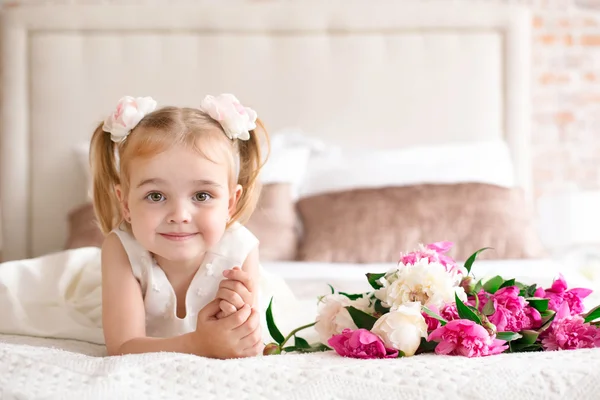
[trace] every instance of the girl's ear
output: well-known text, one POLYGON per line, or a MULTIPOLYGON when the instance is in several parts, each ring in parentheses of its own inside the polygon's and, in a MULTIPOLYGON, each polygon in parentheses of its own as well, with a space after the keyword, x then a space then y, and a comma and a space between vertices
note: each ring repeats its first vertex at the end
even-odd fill
POLYGON ((130 221, 130 212, 127 199, 124 193, 120 184, 116 185, 115 186, 115 192, 120 205, 121 211, 121 213, 124 219, 128 222, 130 221))
POLYGON ((243 190, 242 186, 238 184, 235 189, 235 190, 230 197, 229 201, 228 212, 230 218, 236 211, 236 207, 239 200, 243 192, 243 190))

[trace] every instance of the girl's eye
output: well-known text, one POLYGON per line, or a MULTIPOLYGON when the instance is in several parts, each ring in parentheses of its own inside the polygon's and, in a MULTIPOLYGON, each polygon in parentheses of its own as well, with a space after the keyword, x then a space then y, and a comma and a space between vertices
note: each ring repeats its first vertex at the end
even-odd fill
POLYGON ((164 196, 160 193, 156 192, 152 192, 146 196, 146 198, 153 202, 159 202, 163 200, 164 200, 164 196))
POLYGON ((207 193, 203 192, 200 192, 195 194, 195 200, 200 202, 204 202, 208 201, 211 197, 211 195, 207 193))

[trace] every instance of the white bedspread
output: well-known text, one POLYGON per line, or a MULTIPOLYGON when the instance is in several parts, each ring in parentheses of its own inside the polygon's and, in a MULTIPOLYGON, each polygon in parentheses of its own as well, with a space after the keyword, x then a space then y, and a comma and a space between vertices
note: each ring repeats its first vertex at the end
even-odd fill
POLYGON ((597 399, 600 388, 600 349, 539 353, 505 354, 477 359, 457 357, 425 355, 393 360, 356 360, 342 358, 330 352, 305 355, 288 355, 232 360, 214 360, 180 354, 166 353, 109 357, 97 357, 105 351, 101 346, 63 341, 28 339, 27 344, 10 344, 21 341, 13 337, 0 336, 6 343, 0 345, 0 398, 7 399, 284 399, 426 399, 520 399, 597 399), (48 347, 60 346, 71 351, 48 347))
MULTIPOLYGON (((12 326, 12 333, 31 332, 28 336, 0 335, 0 399, 169 399, 173 398, 216 399, 233 398, 330 399, 401 398, 408 399, 560 399, 596 399, 600 384, 600 350, 515 354, 507 354, 479 359, 425 355, 399 360, 355 360, 342 358, 331 352, 306 355, 287 355, 223 361, 169 353, 106 357, 104 346, 87 342, 101 343, 97 250, 83 249, 20 262, 0 264, 0 298, 13 309, 0 308, 0 333, 12 326), (83 338, 89 342, 63 339, 70 336, 83 338), (35 310, 46 309, 45 316, 35 310), (45 333, 55 339, 41 338, 45 333)), ((302 263, 266 263, 265 269, 284 278, 299 297, 302 308, 293 312, 275 309, 276 317, 284 333, 297 326, 314 320, 317 295, 327 294, 329 282, 338 289, 350 292, 368 289, 364 274, 368 272, 381 272, 394 265, 357 265, 302 263)), ((480 277, 496 274, 548 285, 562 267, 546 260, 526 261, 478 262, 474 271, 480 277)), ((570 286, 583 286, 597 289, 600 285, 575 271, 563 270, 570 286)), ((600 296, 596 295, 587 300, 587 306, 600 304, 600 296)))

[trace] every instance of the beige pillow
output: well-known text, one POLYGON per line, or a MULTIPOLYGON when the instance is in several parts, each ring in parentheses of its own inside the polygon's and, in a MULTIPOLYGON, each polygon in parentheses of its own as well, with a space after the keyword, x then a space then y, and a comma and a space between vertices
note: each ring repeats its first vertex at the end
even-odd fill
POLYGON ((298 208, 303 227, 303 235, 298 252, 298 259, 302 261, 359 263, 397 262, 401 253, 413 250, 421 243, 425 244, 438 241, 452 241, 456 245, 448 254, 458 260, 464 260, 481 247, 493 247, 494 249, 481 253, 480 259, 515 259, 545 257, 545 251, 535 229, 531 215, 520 190, 475 183, 457 184, 421 185, 375 189, 365 189, 324 194, 302 199, 298 202, 298 208))
POLYGON ((68 237, 65 245, 65 249, 73 249, 83 247, 101 247, 104 237, 100 229, 97 225, 92 203, 86 203, 77 207, 70 212, 68 216, 68 237))
MULTIPOLYGON (((261 195, 257 204, 256 210, 246 225, 260 241, 259 249, 262 261, 274 261, 293 260, 296 256, 298 239, 297 232, 297 218, 290 184, 266 184, 262 189, 261 195)), ((65 248, 70 249, 89 246, 102 247, 103 236, 97 224, 91 203, 87 203, 73 210, 69 215, 69 234, 65 248)))
POLYGON ((262 261, 287 261, 296 259, 299 236, 297 230, 298 220, 290 184, 278 183, 263 186, 257 206, 250 219, 245 225, 260 240, 260 255, 262 261))

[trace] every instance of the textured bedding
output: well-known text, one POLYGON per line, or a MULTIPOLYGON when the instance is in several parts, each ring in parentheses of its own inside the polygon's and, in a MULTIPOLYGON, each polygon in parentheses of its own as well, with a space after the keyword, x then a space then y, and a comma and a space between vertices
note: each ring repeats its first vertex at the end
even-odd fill
POLYGON ((405 399, 555 399, 596 399, 600 383, 600 349, 539 353, 506 354, 478 359, 425 355, 393 360, 357 360, 340 358, 331 352, 315 354, 273 356, 234 360, 212 360, 187 355, 164 353, 102 358, 103 350, 101 346, 73 342, 38 339, 23 340, 2 335, 0 347, 0 398, 5 399, 223 399, 390 399, 401 397, 405 399))
MULTIPOLYGON (((11 335, 0 335, 0 399, 134 399, 228 398, 336 399, 397 398, 400 392, 403 399, 560 399, 566 396, 578 399, 595 399, 600 385, 600 349, 538 353, 507 354, 477 359, 423 355, 397 360, 362 360, 344 359, 331 352, 303 355, 293 354, 236 360, 214 360, 179 354, 164 353, 107 357, 103 346, 82 341, 11 335)), ((285 314, 276 309, 275 314, 284 333, 297 326, 313 320, 316 310, 316 296, 328 293, 328 282, 340 290, 354 291, 367 288, 364 273, 385 271, 391 264, 357 265, 282 262, 264 264, 265 269, 284 278, 298 297, 300 308, 285 314)), ((547 285, 561 268, 558 264, 543 260, 530 261, 484 261, 476 263, 475 272, 480 277, 498 273, 547 285)), ((598 283, 573 270, 564 272, 570 286, 584 286, 597 289, 598 283)), ((88 259, 95 253, 90 249, 75 251, 71 264, 88 259)), ((32 261, 27 261, 32 276, 42 281, 32 261)), ((600 304, 598 295, 588 298, 589 305, 600 304)), ((98 310, 94 308, 84 314, 97 317, 98 310)), ((70 293, 74 288, 65 282, 65 293, 70 293)), ((315 337, 308 332, 302 335, 310 340, 315 337)))

